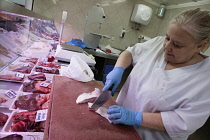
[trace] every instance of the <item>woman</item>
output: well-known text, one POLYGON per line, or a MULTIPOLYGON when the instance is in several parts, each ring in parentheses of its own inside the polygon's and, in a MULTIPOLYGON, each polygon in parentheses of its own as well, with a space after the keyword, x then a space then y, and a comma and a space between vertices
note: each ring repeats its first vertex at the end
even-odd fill
POLYGON ((103 89, 105 92, 113 83, 114 85, 112 92, 113 93, 119 84, 125 68, 126 68, 132 63, 134 67, 119 94, 117 100, 118 105, 110 106, 107 112, 110 116, 109 119, 113 121, 114 124, 134 125, 141 138, 144 140, 186 140, 190 134, 194 132, 204 124, 210 115, 210 79, 210 61, 209 57, 205 56, 200 53, 208 43, 210 39, 210 12, 206 11, 202 11, 198 9, 183 12, 172 20, 166 34, 166 37, 157 37, 141 44, 137 43, 134 47, 130 47, 122 53, 118 59, 114 69, 107 75, 107 80, 103 89))

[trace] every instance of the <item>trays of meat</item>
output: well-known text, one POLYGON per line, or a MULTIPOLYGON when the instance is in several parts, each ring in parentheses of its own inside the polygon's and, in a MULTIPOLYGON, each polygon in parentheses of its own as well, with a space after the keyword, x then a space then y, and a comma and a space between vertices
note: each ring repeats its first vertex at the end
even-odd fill
POLYGON ((46 94, 30 93, 22 93, 24 94, 19 94, 10 107, 9 109, 12 110, 22 110, 33 111, 45 109, 48 109, 49 104, 50 94, 46 94))
POLYGON ((20 93, 18 91, 10 90, 4 90, 0 89, 0 108, 8 108, 12 105, 14 100, 15 100, 16 96, 20 93))
POLYGON ((8 119, 1 132, 19 132, 17 133, 21 135, 21 134, 38 135, 40 134, 41 135, 43 134, 45 125, 45 121, 35 122, 36 118, 37 111, 13 111, 8 119))
POLYGON ((32 81, 24 81, 20 89, 20 91, 25 92, 39 93, 42 94, 49 94, 51 92, 52 84, 52 80, 48 80, 42 81, 30 80, 32 81))
POLYGON ((36 133, 31 134, 31 132, 27 133, 29 132, 22 132, 21 134, 16 132, 1 132, 0 135, 0 139, 7 140, 43 140, 43 138, 44 134, 40 133, 38 134, 34 134, 36 133))
POLYGON ((4 71, 0 72, 0 80, 2 81, 17 82, 23 82, 25 77, 25 74, 17 72, 8 71, 6 70, 2 70, 4 71))
POLYGON ((31 72, 38 60, 38 58, 29 58, 21 57, 19 58, 10 65, 8 66, 8 70, 15 72, 25 73, 27 74, 31 73, 31 72))

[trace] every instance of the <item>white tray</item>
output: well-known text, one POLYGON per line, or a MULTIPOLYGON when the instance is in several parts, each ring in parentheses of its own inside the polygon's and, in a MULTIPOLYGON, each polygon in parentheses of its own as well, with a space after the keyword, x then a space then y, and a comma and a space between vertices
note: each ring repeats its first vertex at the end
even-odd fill
POLYGON ((20 92, 19 91, 15 91, 15 92, 17 95, 15 98, 9 98, 5 93, 9 90, 6 90, 0 89, 0 97, 2 97, 6 99, 7 99, 7 101, 3 103, 0 104, 0 108, 9 108, 13 103, 16 97, 17 97, 20 92))
POLYGON ((13 133, 17 133, 21 135, 32 135, 30 136, 35 135, 43 135, 44 132, 11 132, 11 129, 10 129, 13 124, 13 120, 12 116, 20 112, 28 112, 26 111, 20 111, 14 110, 9 117, 6 123, 2 129, 1 132, 1 134, 7 132, 13 133))
MULTIPOLYGON (((24 95, 35 94, 33 93, 25 92, 21 92, 14 100, 11 105, 10 104, 9 110, 24 111, 28 111, 27 110, 19 109, 20 108, 15 108, 15 101, 19 99, 19 97, 24 95)), ((46 94, 40 94, 40 96, 44 96, 46 94)))

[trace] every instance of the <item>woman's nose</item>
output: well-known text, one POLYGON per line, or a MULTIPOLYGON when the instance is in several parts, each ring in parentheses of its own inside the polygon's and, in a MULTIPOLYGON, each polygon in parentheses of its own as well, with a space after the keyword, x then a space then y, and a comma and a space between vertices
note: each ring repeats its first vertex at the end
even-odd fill
POLYGON ((165 47, 164 45, 165 50, 170 51, 171 51, 172 47, 172 45, 171 41, 167 41, 166 43, 165 41, 165 47))

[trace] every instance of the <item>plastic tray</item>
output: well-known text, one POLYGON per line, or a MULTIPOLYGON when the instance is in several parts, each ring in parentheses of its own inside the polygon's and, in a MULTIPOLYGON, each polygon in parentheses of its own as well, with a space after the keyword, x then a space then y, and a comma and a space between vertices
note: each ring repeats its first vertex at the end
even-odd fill
POLYGON ((0 89, 0 97, 2 97, 6 99, 7 99, 7 101, 3 103, 0 104, 0 108, 9 108, 13 103, 16 97, 17 97, 20 92, 19 91, 15 91, 15 92, 17 95, 15 98, 9 98, 5 93, 10 90, 6 90, 0 89))
MULTIPOLYGON (((28 112, 26 111, 20 111, 14 110, 9 117, 6 123, 2 129, 1 132, 1 134, 5 132, 8 132, 15 133, 15 132, 11 132, 11 127, 13 124, 13 120, 12 116, 20 112, 28 112)), ((43 135, 44 132, 16 132, 17 133, 21 135, 32 135, 30 136, 37 135, 43 135)))
MULTIPOLYGON (((14 100, 10 106, 9 109, 10 110, 24 111, 28 111, 26 110, 17 108, 16 110, 15 106, 15 101, 19 99, 19 97, 25 95, 33 94, 35 93, 21 92, 14 100)), ((40 94, 40 96, 44 96, 46 94, 40 94)))

